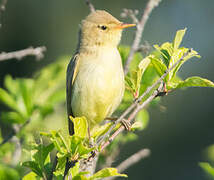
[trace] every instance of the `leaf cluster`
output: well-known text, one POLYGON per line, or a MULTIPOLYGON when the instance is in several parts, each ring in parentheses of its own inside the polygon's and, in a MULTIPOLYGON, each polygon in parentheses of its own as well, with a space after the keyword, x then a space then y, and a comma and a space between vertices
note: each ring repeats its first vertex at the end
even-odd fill
POLYGON ((34 79, 26 78, 20 78, 14 79, 9 75, 5 76, 4 85, 5 89, 0 88, 0 103, 4 104, 9 110, 1 113, 1 118, 4 123, 11 124, 22 124, 28 120, 35 117, 38 119, 44 119, 48 115, 52 113, 56 104, 61 103, 65 101, 65 94, 64 90, 66 85, 63 83, 66 66, 65 61, 59 61, 50 65, 46 68, 41 71, 34 79))
POLYGON ((86 159, 90 157, 92 152, 96 147, 90 147, 89 143, 88 134, 88 124, 85 117, 71 118, 74 123, 75 135, 71 136, 65 135, 60 131, 52 131, 49 133, 41 133, 41 135, 46 137, 49 141, 51 143, 45 146, 43 143, 39 144, 33 144, 31 152, 31 161, 25 162, 21 164, 29 168, 33 171, 29 173, 22 179, 27 179, 31 178, 32 180, 41 179, 49 179, 53 172, 55 178, 59 180, 64 178, 63 177, 67 160, 73 162, 73 166, 70 170, 69 174, 71 174, 73 179, 78 180, 92 180, 101 179, 106 177, 117 176, 121 176, 126 177, 126 174, 119 174, 115 168, 105 168, 97 172, 91 176, 85 176, 89 172, 80 172, 80 160, 86 159), (58 151, 56 152, 57 159, 57 165, 53 170, 53 164, 50 159, 50 153, 54 150, 58 151))

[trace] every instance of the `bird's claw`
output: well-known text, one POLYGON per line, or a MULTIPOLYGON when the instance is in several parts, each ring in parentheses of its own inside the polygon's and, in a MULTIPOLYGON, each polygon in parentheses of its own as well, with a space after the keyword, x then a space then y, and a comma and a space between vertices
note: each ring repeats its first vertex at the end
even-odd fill
POLYGON ((130 121, 129 121, 125 119, 124 118, 121 122, 121 123, 125 128, 127 131, 131 131, 131 125, 130 121))

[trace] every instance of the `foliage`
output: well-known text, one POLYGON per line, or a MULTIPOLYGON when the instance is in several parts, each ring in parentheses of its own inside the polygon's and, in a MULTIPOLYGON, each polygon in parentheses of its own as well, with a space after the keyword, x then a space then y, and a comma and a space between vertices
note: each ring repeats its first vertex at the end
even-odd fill
MULTIPOLYGON (((5 89, 0 88, 0 103, 6 106, 5 111, 1 112, 0 116, 1 122, 0 141, 2 143, 5 132, 4 127, 9 128, 8 134, 18 130, 16 135, 22 142, 23 147, 29 147, 29 141, 31 146, 35 148, 37 147, 34 143, 32 144, 33 137, 33 133, 38 132, 38 129, 45 128, 43 129, 48 129, 51 127, 48 122, 46 128, 44 122, 46 122, 50 116, 54 118, 60 113, 54 110, 58 106, 64 104, 65 100, 65 76, 66 64, 68 57, 63 57, 59 59, 59 60, 43 69, 32 78, 21 78, 13 79, 9 74, 5 78, 4 85, 5 89), (25 124, 28 120, 29 122, 20 132, 18 128, 25 124)), ((13 160, 15 151, 14 143, 9 142, 5 144, 0 146, 0 163, 11 165, 15 166, 18 171, 20 175, 15 177, 19 177, 24 171, 18 164, 14 164, 13 160)), ((25 160, 29 159, 29 154, 30 150, 22 151, 22 156, 19 157, 19 162, 21 157, 21 159, 25 160)), ((37 166, 42 170, 46 169, 51 163, 47 164, 46 160, 43 165, 41 161, 37 166)), ((43 146, 38 146, 38 151, 40 152, 39 148, 43 148, 43 146)), ((30 164, 31 162, 27 163, 30 164)))
POLYGON ((212 167, 209 163, 205 162, 200 162, 199 165, 207 174, 207 175, 213 179, 214 179, 214 167, 212 167))
MULTIPOLYGON (((69 117, 74 123, 75 135, 69 136, 66 130, 67 127, 47 132, 55 122, 54 120, 63 122, 65 118, 65 72, 69 57, 62 57, 59 60, 43 69, 33 78, 20 78, 14 79, 9 75, 5 76, 4 89, 0 87, 0 102, 5 105, 6 111, 1 113, 2 124, 6 125, 14 131, 14 127, 19 127, 29 121, 29 125, 16 134, 25 149, 21 158, 23 162, 21 168, 17 163, 15 168, 11 168, 13 154, 15 150, 13 143, 9 142, 0 147, 0 177, 7 177, 7 179, 21 177, 26 174, 23 178, 24 180, 33 179, 46 179, 50 177, 53 171, 54 178, 59 180, 63 178, 65 167, 67 161, 72 162, 72 167, 69 172, 72 176, 74 180, 80 179, 87 180, 100 179, 111 176, 120 176, 125 177, 126 175, 118 173, 116 169, 112 168, 104 168, 89 177, 87 172, 81 172, 80 167, 81 162, 91 157, 93 151, 99 151, 101 147, 95 144, 102 135, 106 133, 113 123, 111 122, 95 127, 91 132, 91 138, 89 141, 88 132, 88 124, 85 117, 69 117), (54 168, 53 156, 57 155, 57 166, 54 168), (45 132, 41 132, 39 137, 34 133, 45 129, 45 132), (32 171, 27 173, 23 167, 26 167, 32 171), (51 122, 44 125, 50 118, 51 122), (34 135, 35 141, 31 141, 33 136, 34 135), (61 113, 58 112, 61 107, 61 113)), ((113 116, 118 116, 137 98, 150 86, 170 68, 177 62, 179 62, 173 70, 164 78, 165 89, 168 93, 172 90, 189 87, 214 87, 214 83, 204 78, 195 76, 182 80, 177 74, 179 70, 186 61, 193 57, 200 57, 197 52, 193 50, 181 61, 180 60, 189 49, 184 47, 180 47, 186 29, 177 32, 173 42, 167 42, 160 45, 154 45, 155 50, 145 57, 139 51, 135 54, 131 63, 129 72, 125 78, 126 82, 126 90, 121 104, 113 116)), ((149 114, 147 110, 148 106, 137 114, 134 125, 132 125, 131 132, 120 134, 104 151, 100 153, 99 163, 104 163, 104 159, 109 156, 116 154, 124 143, 138 139, 135 130, 141 131, 145 129, 149 122, 149 114)), ((124 64, 131 48, 122 45, 119 49, 124 64)), ((160 102, 160 98, 155 98, 149 105, 156 105, 160 102)), ((213 169, 206 164, 202 164, 203 168, 208 169, 213 169)), ((151 91, 142 101, 146 100, 152 93, 151 91)), ((3 141, 1 133, 0 140, 3 141)))
MULTIPOLYGON (((155 45, 154 46, 156 50, 141 61, 134 76, 131 73, 131 79, 130 81, 130 77, 126 79, 127 85, 128 83, 128 88, 133 94, 135 97, 137 93, 138 94, 141 81, 138 80, 142 78, 141 67, 146 68, 150 62, 156 71, 159 76, 161 76, 165 73, 167 69, 171 68, 176 62, 180 60, 189 49, 184 47, 179 47, 182 41, 184 35, 186 31, 186 29, 177 31, 173 43, 171 43, 167 42, 162 44, 161 46, 155 45)), ((180 88, 189 87, 214 87, 214 83, 206 79, 196 76, 190 77, 184 80, 181 80, 177 75, 178 70, 180 69, 184 62, 188 60, 193 57, 200 57, 196 51, 192 50, 191 51, 182 61, 181 61, 176 65, 174 69, 172 69, 164 79, 164 81, 166 85, 167 90, 172 90, 180 88)), ((144 68, 142 72, 146 71, 144 70, 144 68)))
POLYGON ((20 175, 19 174, 16 170, 8 166, 1 164, 0 165, 0 178, 4 180, 4 179, 7 180, 18 180, 20 179, 20 175))
POLYGON ((126 174, 119 174, 115 168, 105 168, 99 171, 93 175, 88 177, 84 176, 89 172, 81 172, 79 162, 81 160, 89 158, 91 156, 91 152, 96 148, 94 147, 90 147, 89 144, 88 133, 87 129, 88 125, 85 117, 80 117, 74 118, 70 117, 74 123, 74 127, 76 131, 75 135, 71 136, 67 135, 63 135, 60 131, 52 131, 49 133, 41 133, 42 136, 46 136, 49 140, 50 144, 46 146, 43 143, 32 146, 31 155, 31 161, 24 162, 22 165, 27 167, 31 169, 34 173, 30 172, 23 178, 27 179, 29 177, 33 176, 34 180, 37 177, 45 179, 49 179, 53 164, 50 160, 50 154, 54 149, 57 150, 57 155, 56 153, 58 163, 53 173, 57 179, 62 179, 64 174, 66 161, 68 160, 73 162, 74 164, 70 171, 72 175, 73 179, 78 179, 91 180, 100 179, 105 177, 116 176, 121 176, 126 177, 126 174))
POLYGON ((62 60, 54 64, 50 65, 46 68, 42 70, 38 76, 34 79, 28 79, 18 78, 14 80, 10 75, 6 75, 4 83, 5 89, 0 88, 0 101, 8 107, 9 111, 1 113, 1 119, 6 123, 12 124, 14 123, 21 124, 32 118, 37 117, 37 119, 44 119, 45 117, 53 112, 55 104, 63 102, 65 99, 65 90, 64 92, 65 87, 64 83, 60 83, 65 79, 64 76, 66 67, 62 60))
POLYGON ((214 165, 213 167, 214 161, 214 145, 211 145, 207 147, 203 152, 203 156, 205 157, 205 161, 208 161, 206 162, 200 162, 199 165, 203 170, 204 171, 207 178, 210 179, 214 179, 214 165))

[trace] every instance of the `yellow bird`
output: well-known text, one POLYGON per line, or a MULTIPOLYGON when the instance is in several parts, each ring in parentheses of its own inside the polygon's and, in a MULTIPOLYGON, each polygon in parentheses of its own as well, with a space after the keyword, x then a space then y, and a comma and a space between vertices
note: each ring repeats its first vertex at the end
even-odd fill
MULTIPOLYGON (((91 13, 82 21, 78 47, 75 55, 71 60, 67 68, 66 88, 67 100, 67 110, 68 116, 78 117, 82 116, 86 116, 90 129, 91 129, 107 117, 110 117, 120 103, 122 99, 124 91, 124 75, 121 58, 117 47, 120 41, 123 28, 135 26, 135 24, 124 24, 107 12, 103 10, 97 10, 91 13)), ((69 119, 69 130, 70 136, 74 134, 73 124, 69 119)))

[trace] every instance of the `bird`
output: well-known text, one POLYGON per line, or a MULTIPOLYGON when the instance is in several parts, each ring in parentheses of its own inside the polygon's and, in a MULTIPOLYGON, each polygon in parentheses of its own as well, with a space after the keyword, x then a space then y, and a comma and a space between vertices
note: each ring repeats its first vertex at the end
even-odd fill
POLYGON ((121 57, 118 48, 119 43, 121 39, 121 35, 124 28, 135 26, 135 24, 127 24, 123 23, 104 10, 97 10, 90 13, 81 23, 79 36, 79 40, 75 55, 73 57, 70 61, 67 67, 66 78, 66 92, 67 110, 69 129, 69 134, 74 135, 74 126, 69 117, 79 117, 83 116, 87 119, 89 130, 92 129, 105 119, 105 118, 110 117, 119 105, 123 97, 125 87, 124 78, 124 74, 121 57))

